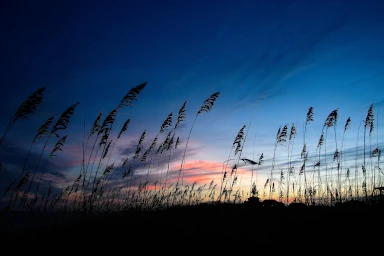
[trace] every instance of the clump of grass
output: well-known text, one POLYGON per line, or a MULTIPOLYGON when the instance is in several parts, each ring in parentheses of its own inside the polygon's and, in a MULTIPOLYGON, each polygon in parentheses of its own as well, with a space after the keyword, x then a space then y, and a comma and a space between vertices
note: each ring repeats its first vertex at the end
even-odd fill
MULTIPOLYGON (((33 174, 28 189, 25 191, 23 196, 24 200, 24 206, 29 193, 31 188, 37 171, 42 158, 49 141, 54 136, 60 138, 59 131, 67 129, 69 123, 72 116, 75 112, 76 107, 78 106, 79 102, 76 102, 65 110, 60 116, 51 130, 41 152, 37 163, 33 171, 33 174)), ((52 158, 59 149, 60 151, 66 139, 67 135, 66 134, 63 138, 59 139, 53 149, 49 157, 52 158)), ((35 193, 37 193, 45 168, 49 160, 49 159, 46 162, 45 166, 41 173, 36 189, 35 193)))

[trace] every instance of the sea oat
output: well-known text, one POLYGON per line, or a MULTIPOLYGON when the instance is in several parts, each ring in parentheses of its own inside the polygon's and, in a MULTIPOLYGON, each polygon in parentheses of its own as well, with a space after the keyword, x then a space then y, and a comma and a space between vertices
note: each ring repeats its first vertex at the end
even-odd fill
POLYGON ((172 112, 171 112, 164 121, 160 129, 159 133, 163 133, 166 129, 172 125, 172 112))
POLYGON ((308 111, 307 113, 306 122, 307 123, 312 122, 310 121, 314 121, 314 117, 313 119, 314 114, 313 111, 314 113, 314 108, 311 106, 308 111))
POLYGON ((333 110, 331 113, 330 113, 326 119, 325 124, 324 122, 324 127, 327 127, 328 128, 332 126, 336 125, 336 124, 338 117, 338 109, 333 110))
POLYGON ((123 125, 117 137, 118 140, 121 136, 122 134, 122 133, 126 131, 130 122, 130 119, 126 120, 126 121, 123 125))
POLYGON ((180 109, 178 113, 177 121, 175 125, 174 129, 178 128, 181 123, 181 122, 185 120, 186 116, 185 112, 186 106, 187 101, 185 101, 180 109))
POLYGON ((291 127, 289 139, 290 141, 295 138, 296 134, 296 128, 293 122, 291 127))
POLYGON ((137 97, 146 86, 148 82, 144 82, 130 89, 128 93, 124 96, 117 108, 118 109, 119 109, 125 106, 133 106, 133 101, 137 100, 137 97))
POLYGON ((62 151, 62 148, 66 140, 68 135, 63 136, 60 140, 58 140, 54 147, 52 151, 51 150, 50 158, 55 157, 56 155, 55 153, 58 151, 62 151))
POLYGON ((212 94, 209 98, 205 100, 203 104, 197 114, 199 114, 203 112, 209 112, 213 106, 218 97, 219 97, 220 93, 221 92, 217 92, 213 94, 212 94))
POLYGON ((278 135, 277 140, 278 143, 282 144, 286 142, 288 127, 287 125, 284 125, 283 129, 281 131, 278 135))
POLYGON ((89 138, 93 135, 100 130, 101 126, 100 127, 100 123, 102 116, 102 112, 99 112, 98 116, 95 118, 97 119, 95 119, 90 132, 88 136, 88 138, 89 138))
POLYGON ((33 143, 35 143, 37 139, 38 139, 45 135, 46 134, 47 134, 48 129, 54 118, 55 117, 50 117, 39 129, 33 141, 33 143))
POLYGON ((41 103, 44 96, 44 93, 46 89, 46 87, 41 87, 26 99, 19 107, 14 115, 13 123, 20 119, 26 119, 28 115, 29 115, 36 111, 36 106, 41 103))
POLYGON ((105 131, 111 128, 111 126, 115 120, 118 110, 117 108, 114 108, 104 120, 103 123, 100 128, 98 132, 98 136, 99 135, 106 132, 105 131))
POLYGON ((66 129, 70 121, 71 116, 73 115, 76 107, 79 103, 80 102, 77 102, 69 107, 63 112, 58 120, 54 126, 51 131, 51 134, 55 134, 58 138, 60 137, 57 132, 60 130, 66 129))
POLYGON ((348 129, 350 125, 351 119, 349 116, 345 124, 344 128, 344 132, 348 129))

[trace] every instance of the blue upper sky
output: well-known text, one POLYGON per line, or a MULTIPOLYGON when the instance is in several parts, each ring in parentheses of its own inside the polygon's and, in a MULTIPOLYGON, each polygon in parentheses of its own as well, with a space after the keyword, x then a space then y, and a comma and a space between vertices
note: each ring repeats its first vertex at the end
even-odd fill
MULTIPOLYGON (((153 1, 148 0, 108 1, 17 1, 5 0, 0 4, 1 36, 0 82, 3 89, 0 95, 1 133, 23 100, 42 85, 47 87, 44 100, 32 116, 15 124, 2 147, 2 161, 8 168, 8 177, 17 169, 18 161, 23 162, 31 142, 41 124, 50 116, 58 115, 75 102, 80 102, 69 125, 67 143, 58 157, 58 164, 47 169, 58 181, 72 181, 78 174, 76 167, 81 157, 84 123, 88 129, 100 111, 107 115, 131 88, 143 82, 149 82, 131 108, 127 108, 118 115, 116 128, 121 126, 129 117, 131 121, 124 140, 117 145, 116 156, 134 146, 143 131, 147 131, 148 146, 169 113, 173 113, 174 121, 182 104, 186 101, 186 119, 179 131, 182 149, 184 147, 194 118, 205 99, 215 92, 221 92, 210 112, 199 115, 193 128, 188 146, 186 160, 193 172, 189 174, 191 180, 199 178, 206 183, 220 174, 223 162, 228 159, 234 139, 242 126, 246 125, 247 136, 242 154, 244 158, 257 159, 262 152, 265 158, 264 174, 269 175, 277 132, 280 126, 296 124, 297 136, 294 146, 299 155, 303 147, 304 125, 309 107, 314 108, 314 121, 309 124, 305 134, 308 152, 314 154, 326 118, 333 110, 338 109, 337 132, 329 131, 327 141, 330 152, 341 145, 344 125, 349 116, 352 120, 343 145, 346 151, 354 152, 356 145, 363 145, 364 121, 370 105, 374 106, 375 132, 370 141, 374 149, 381 141, 384 98, 384 20, 383 16, 384 2, 380 0, 321 0, 307 1, 303 0, 203 1, 153 1)), ((277 149, 280 162, 286 161, 287 145, 277 149)), ((175 170, 180 163, 182 151, 174 159, 175 170)), ((13 179, 2 177, 2 187, 13 179)), ((246 172, 242 182, 249 187, 246 172)))

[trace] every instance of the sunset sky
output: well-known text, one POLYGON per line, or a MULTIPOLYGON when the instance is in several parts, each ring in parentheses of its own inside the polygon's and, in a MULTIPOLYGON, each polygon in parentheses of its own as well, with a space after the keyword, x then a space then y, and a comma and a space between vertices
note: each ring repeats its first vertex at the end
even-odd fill
MULTIPOLYGON (((327 116, 334 110, 338 110, 337 130, 329 129, 326 143, 327 153, 333 155, 336 147, 340 150, 342 144, 345 160, 361 166, 361 161, 355 162, 356 150, 362 155, 364 123, 369 108, 373 103, 375 132, 366 139, 369 151, 382 144, 384 105, 384 2, 380 0, 307 0, 200 1, 100 0, 86 1, 20 1, 6 0, 0 3, 1 37, 0 82, 3 89, 0 95, 0 133, 4 132, 7 125, 20 104, 32 93, 42 86, 47 86, 43 101, 32 115, 15 123, 0 149, 0 159, 5 170, 0 173, 0 194, 13 181, 18 179, 32 141, 40 126, 51 116, 57 117, 71 105, 80 101, 66 131, 60 131, 60 136, 69 135, 62 150, 48 163, 42 188, 52 181, 51 185, 60 189, 73 182, 79 174, 85 126, 87 135, 100 110, 105 118, 116 106, 130 89, 142 83, 148 82, 133 104, 118 112, 112 133, 115 137, 125 121, 131 119, 128 128, 116 144, 109 162, 119 165, 124 156, 133 152, 142 133, 146 131, 144 146, 148 148, 169 113, 173 114, 172 127, 176 122, 178 111, 186 100, 186 118, 178 129, 180 144, 171 157, 171 171, 178 171, 195 116, 206 99, 216 92, 220 94, 210 111, 199 114, 193 127, 186 153, 183 177, 185 183, 209 184, 213 179, 219 184, 225 162, 233 157, 233 142, 240 129, 246 124, 244 147, 240 157, 257 161, 263 152, 264 164, 256 167, 259 195, 273 167, 273 181, 278 183, 281 169, 287 175, 288 151, 293 148, 296 172, 300 169, 300 153, 303 147, 304 137, 309 155, 314 155, 327 116), (277 130, 285 125, 290 128, 293 122, 298 130, 293 145, 278 145, 273 159, 277 130), (312 106, 315 119, 304 128, 307 112, 312 106), (343 138, 343 129, 349 116, 351 123, 343 138)), ((240 160, 238 185, 249 191, 251 167, 240 160)), ((32 170, 44 143, 43 138, 33 149, 28 164, 32 170)), ((153 163, 153 174, 167 167, 170 157, 164 156, 153 163)), ((137 174, 146 173, 149 163, 136 163, 137 174)), ((42 166, 57 140, 55 137, 49 144, 42 166)), ((313 169, 316 159, 309 159, 307 167, 313 169)), ((120 181, 123 170, 113 176, 120 181)), ((168 130, 162 134, 160 141, 164 140, 168 130)), ((152 183, 159 178, 154 176, 152 183)))

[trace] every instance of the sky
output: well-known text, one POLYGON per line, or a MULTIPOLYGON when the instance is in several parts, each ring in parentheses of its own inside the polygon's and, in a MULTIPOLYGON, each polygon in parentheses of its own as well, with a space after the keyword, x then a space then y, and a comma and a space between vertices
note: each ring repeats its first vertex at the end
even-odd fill
MULTIPOLYGON (((360 178, 365 151, 369 162, 369 181, 374 180, 374 186, 382 186, 380 160, 369 157, 371 151, 381 145, 384 98, 384 19, 382 13, 384 2, 379 0, 321 1, 290 0, 218 1, 155 1, 151 0, 129 1, 16 1, 4 0, 0 5, 1 40, 0 81, 3 91, 0 95, 0 131, 3 136, 8 123, 21 103, 40 87, 47 87, 43 99, 29 118, 15 122, 0 146, 2 168, 0 188, 2 192, 13 180, 18 182, 24 162, 28 156, 27 171, 34 170, 45 142, 43 138, 33 146, 29 156, 28 151, 39 128, 51 115, 56 119, 71 105, 79 102, 67 128, 59 132, 61 137, 68 135, 64 145, 54 158, 49 159, 49 154, 59 138, 51 138, 35 176, 43 172, 41 185, 42 191, 49 186, 58 191, 73 183, 80 173, 84 142, 97 115, 102 111, 103 119, 116 107, 132 87, 147 82, 132 105, 119 109, 111 134, 113 140, 126 120, 130 120, 128 128, 116 143, 107 161, 118 167, 126 156, 131 155, 130 162, 135 170, 133 178, 141 179, 150 173, 149 183, 153 189, 157 181, 165 180, 162 170, 169 170, 169 184, 175 183, 183 162, 182 184, 208 185, 212 180, 219 185, 224 171, 230 172, 234 163, 238 165, 236 189, 245 190, 244 198, 248 197, 252 181, 256 182, 259 197, 270 196, 263 187, 267 180, 277 188, 289 187, 289 162, 294 164, 295 172, 290 183, 300 183, 299 171, 304 161, 300 156, 304 143, 309 156, 306 166, 309 179, 317 180, 311 172, 319 154, 329 169, 325 179, 335 180, 336 169, 332 157, 336 149, 343 154, 343 187, 346 183, 345 172, 348 167, 360 178), (185 117, 175 135, 181 139, 177 149, 143 163, 131 159, 140 137, 145 130, 142 152, 149 147, 167 116, 172 113, 172 127, 184 102, 186 102, 185 117), (276 144, 277 131, 287 125, 290 130, 294 123, 297 133, 292 143, 276 144), (371 104, 374 112, 373 133, 365 132, 364 123, 371 104), (197 113, 208 98, 216 92, 220 93, 208 112, 197 113), (334 109, 338 112, 336 125, 324 130, 324 121, 334 109), (236 136, 245 124, 241 153, 234 154, 236 136), (327 130, 326 144, 317 152, 320 135, 327 130), (240 159, 258 161, 262 153, 264 158, 262 165, 252 165, 240 159), (305 125, 309 108, 313 106, 313 120, 305 125), (349 116, 351 121, 345 133, 343 128, 349 116)), ((124 169, 116 167, 109 184, 119 186, 124 169)), ((89 154, 93 140, 90 141, 84 159, 92 159, 89 154)), ((159 142, 163 141, 170 128, 159 136, 159 142)), ((278 191, 271 197, 278 198, 278 191)))

